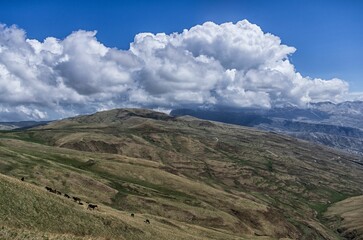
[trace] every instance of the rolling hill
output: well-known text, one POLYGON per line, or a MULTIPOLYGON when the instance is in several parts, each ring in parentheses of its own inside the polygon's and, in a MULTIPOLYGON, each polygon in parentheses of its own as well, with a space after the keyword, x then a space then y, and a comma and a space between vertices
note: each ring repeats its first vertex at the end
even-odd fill
MULTIPOLYGON (((327 209, 350 197, 362 195, 363 169, 358 157, 285 136, 244 127, 207 121, 191 117, 173 117, 165 114, 143 109, 117 109, 68 119, 25 130, 0 132, 0 170, 1 206, 9 206, 0 210, 0 238, 23 239, 30 235, 40 238, 89 239, 95 238, 114 239, 338 239, 340 225, 332 222, 331 217, 326 215, 327 209), (64 193, 81 198, 83 202, 91 202, 98 205, 99 209, 92 211, 62 196, 47 192, 45 185, 64 193), (145 223, 146 218, 150 220, 150 224, 145 223), (18 179, 25 177, 24 183, 18 179)), ((355 231, 354 227, 345 231, 355 231)))

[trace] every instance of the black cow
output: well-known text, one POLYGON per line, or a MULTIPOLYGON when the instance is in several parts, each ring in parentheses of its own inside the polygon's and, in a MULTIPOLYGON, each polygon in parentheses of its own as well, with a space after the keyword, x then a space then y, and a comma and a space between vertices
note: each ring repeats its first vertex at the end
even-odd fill
POLYGON ((150 224, 150 222, 147 218, 144 222, 147 224, 150 224))
POLYGON ((69 198, 71 197, 69 195, 65 193, 64 196, 64 197, 69 198))
POLYGON ((88 204, 88 205, 87 209, 91 210, 95 210, 93 209, 98 208, 98 206, 94 204, 88 204))
POLYGON ((21 181, 24 181, 26 179, 23 177, 22 176, 21 181))
POLYGON ((73 197, 73 200, 76 202, 81 202, 81 199, 77 197, 73 197))
POLYGON ((131 217, 134 217, 134 213, 131 213, 131 217))
POLYGON ((45 187, 47 191, 53 193, 60 194, 60 192, 56 190, 46 186, 47 187, 45 187))

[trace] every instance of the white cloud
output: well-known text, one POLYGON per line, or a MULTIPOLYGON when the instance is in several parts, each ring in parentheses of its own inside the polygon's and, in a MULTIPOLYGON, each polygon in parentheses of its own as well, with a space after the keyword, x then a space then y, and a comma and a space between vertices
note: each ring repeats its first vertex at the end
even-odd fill
POLYGON ((295 53, 295 48, 282 45, 279 38, 270 34, 264 34, 258 26, 250 23, 246 19, 235 24, 231 23, 226 23, 219 25, 209 22, 194 27, 189 30, 185 30, 179 36, 182 46, 196 56, 204 55, 218 60, 224 68, 229 69, 245 70, 252 68, 256 68, 262 65, 272 63, 285 58, 290 54, 295 53))
POLYGON ((279 37, 264 32, 257 26, 245 20, 234 23, 226 23, 219 25, 209 22, 191 28, 180 33, 164 34, 141 33, 137 35, 127 51, 106 47, 96 39, 96 32, 80 30, 72 33, 62 40, 51 37, 46 38, 43 42, 33 39, 27 39, 25 31, 15 26, 8 27, 0 24, 0 120, 13 118, 36 119, 67 117, 75 114, 126 106, 168 109, 179 107, 205 106, 248 107, 269 107, 287 103, 303 106, 308 102, 327 101, 339 102, 349 98, 348 85, 345 81, 338 79, 325 80, 303 77, 290 62, 288 58, 297 49, 282 44, 279 37))

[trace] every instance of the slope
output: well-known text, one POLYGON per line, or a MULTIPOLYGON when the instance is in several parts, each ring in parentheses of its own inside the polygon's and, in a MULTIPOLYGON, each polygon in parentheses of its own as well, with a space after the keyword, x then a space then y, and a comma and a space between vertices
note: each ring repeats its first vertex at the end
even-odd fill
MULTIPOLYGON (((117 211, 134 212, 156 218, 162 217, 166 222, 175 221, 177 226, 186 224, 199 228, 222 232, 228 235, 251 238, 261 236, 274 238, 309 239, 336 239, 336 234, 323 224, 322 213, 333 203, 348 197, 361 194, 362 174, 363 169, 355 157, 291 138, 261 131, 186 117, 177 118, 147 110, 133 109, 117 109, 87 116, 83 116, 52 123, 35 129, 2 133, 0 170, 7 175, 24 176, 33 183, 40 186, 46 185, 77 195, 86 200, 103 204, 117 211)), ((209 235, 212 240, 219 236, 209 235)))
POLYGON ((346 239, 356 240, 363 239, 363 196, 355 196, 357 197, 352 197, 332 205, 324 215, 327 220, 333 229, 337 229, 338 232, 346 239))
MULTIPOLYGON (((229 234, 208 229, 181 223, 154 216, 150 216, 146 214, 138 213, 132 218, 129 212, 121 211, 115 209, 98 202, 98 210, 88 210, 85 205, 81 205, 61 195, 53 194, 48 192, 43 188, 34 184, 37 178, 29 176, 25 178, 31 181, 31 183, 21 181, 15 178, 0 174, 0 206, 0 239, 7 239, 104 239, 194 239, 198 240, 207 239, 238 239, 229 234), (150 219, 151 225, 144 223, 144 219, 150 219)), ((78 194, 75 196, 80 196, 84 200, 91 198, 96 201, 98 199, 78 194)), ((66 192, 73 195, 74 191, 72 187, 66 192)), ((57 169, 61 172, 66 170, 59 166, 57 169)), ((96 193, 103 193, 99 189, 96 193)), ((32 172, 27 166, 28 172, 32 172)), ((77 179, 72 177, 72 181, 77 179)), ((41 175, 40 171, 37 174, 41 175)), ((48 180, 44 178, 43 181, 48 180)))

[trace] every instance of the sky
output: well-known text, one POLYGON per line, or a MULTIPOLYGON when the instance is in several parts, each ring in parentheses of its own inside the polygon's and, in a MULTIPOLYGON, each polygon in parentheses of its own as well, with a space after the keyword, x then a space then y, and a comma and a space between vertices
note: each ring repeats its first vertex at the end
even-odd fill
POLYGON ((363 1, 354 0, 346 1, 300 1, 296 0, 266 1, 259 0, 249 1, 216 0, 202 1, 65 1, 10 1, 0 0, 0 103, 0 121, 54 119, 118 107, 146 107, 168 111, 172 108, 209 106, 232 107, 261 107, 266 108, 287 104, 305 106, 308 102, 327 101, 363 100, 363 47, 361 43, 363 39, 363 1))

